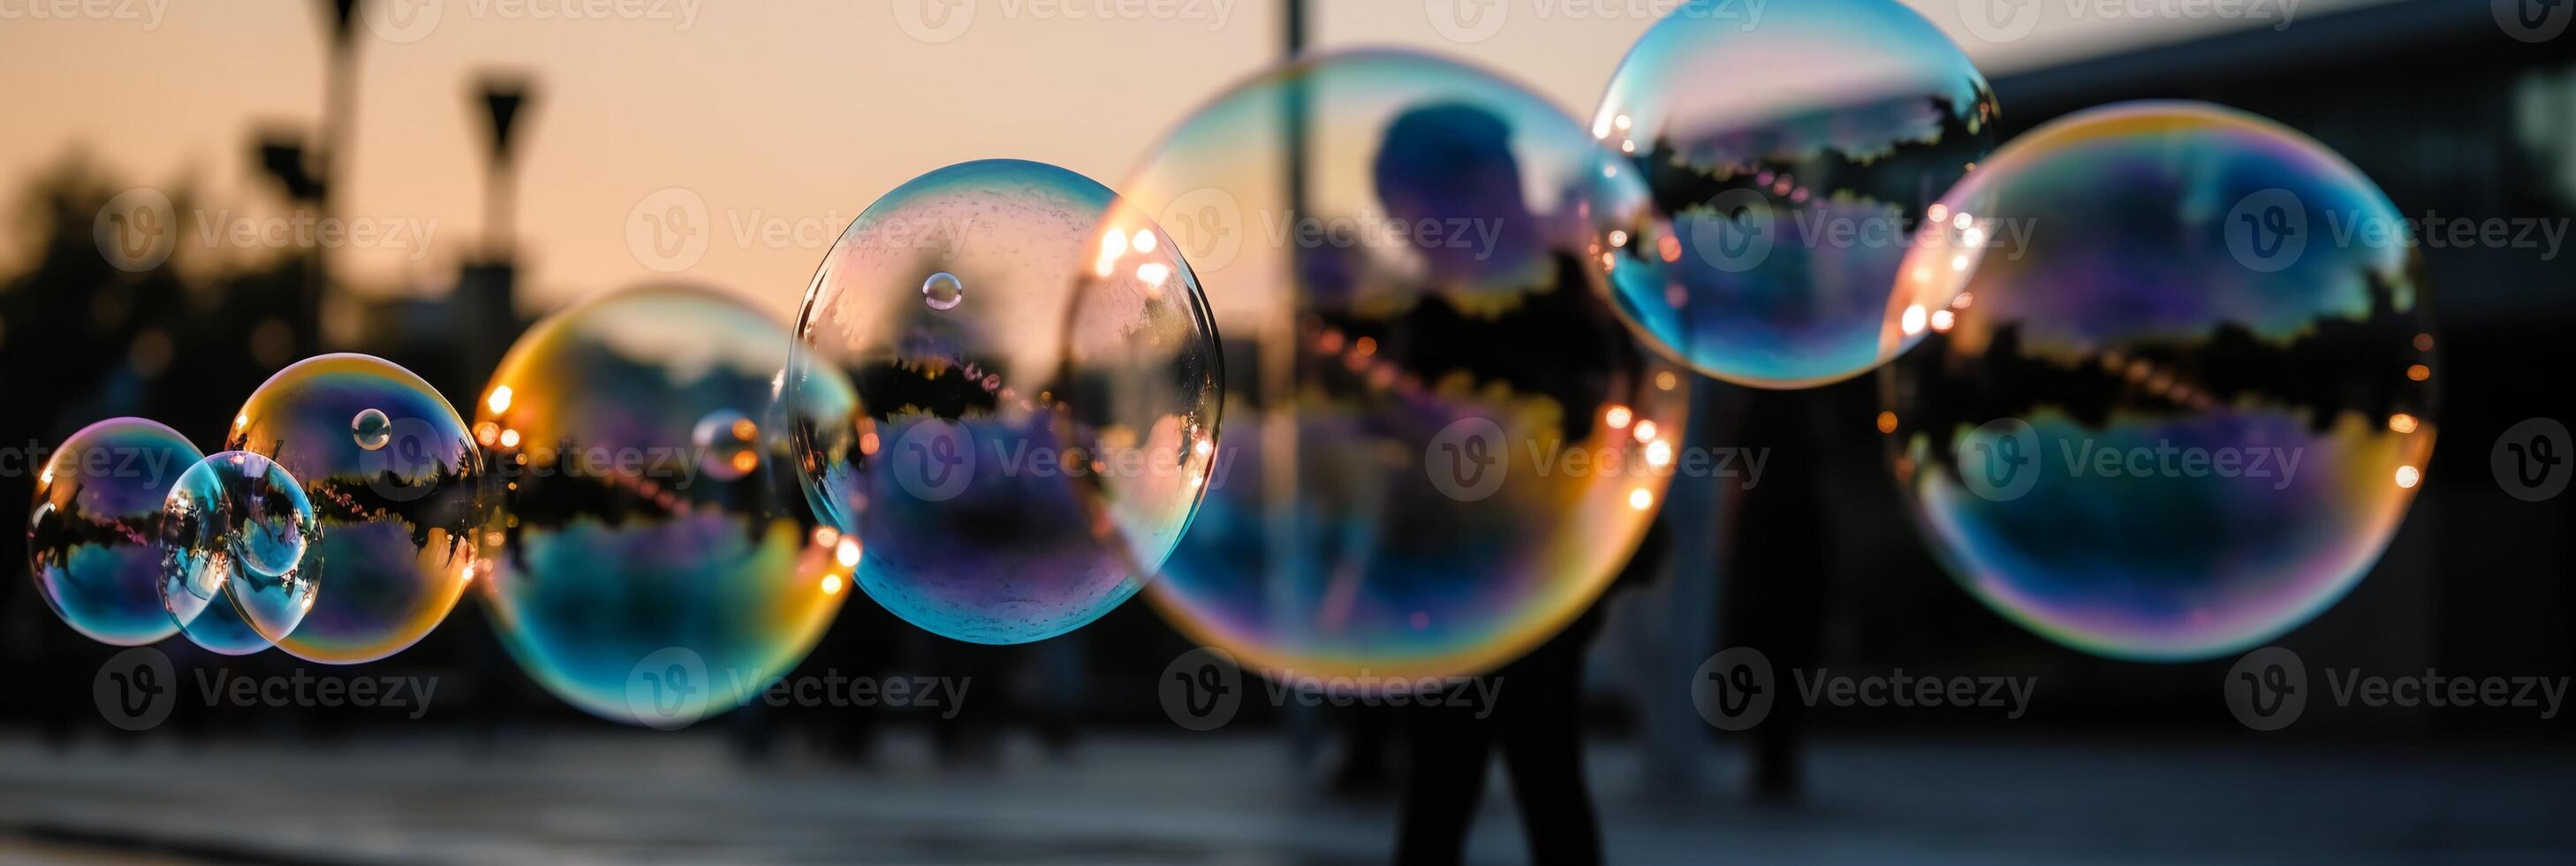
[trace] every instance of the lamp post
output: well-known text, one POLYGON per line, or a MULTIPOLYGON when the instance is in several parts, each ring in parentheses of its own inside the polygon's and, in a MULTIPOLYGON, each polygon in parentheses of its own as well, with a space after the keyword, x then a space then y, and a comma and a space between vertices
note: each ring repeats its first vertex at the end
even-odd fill
POLYGON ((523 109, 534 101, 534 89, 525 75, 514 72, 489 71, 479 75, 469 97, 484 110, 487 151, 483 252, 461 274, 457 303, 465 328, 465 368, 479 375, 494 369, 516 333, 515 288, 517 259, 515 241, 515 133, 523 109))

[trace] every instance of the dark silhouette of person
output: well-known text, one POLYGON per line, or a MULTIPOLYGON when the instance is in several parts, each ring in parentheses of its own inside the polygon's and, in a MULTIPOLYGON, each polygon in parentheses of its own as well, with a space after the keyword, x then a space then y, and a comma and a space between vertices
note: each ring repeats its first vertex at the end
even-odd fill
POLYGON ((1487 675, 1503 684, 1490 708, 1452 701, 1413 710, 1412 757, 1399 832, 1397 862, 1404 864, 1455 864, 1462 860, 1469 829, 1482 794, 1489 760, 1499 744, 1533 864, 1594 864, 1602 861, 1601 835, 1585 777, 1581 746, 1582 669, 1585 652, 1599 630, 1602 613, 1613 593, 1644 583, 1660 570, 1668 542, 1660 521, 1653 526, 1607 592, 1568 627, 1521 658, 1487 675))
MULTIPOLYGON (((1597 296, 1587 290, 1586 261, 1552 241, 1566 216, 1531 213, 1510 120, 1480 105, 1454 102, 1411 107, 1388 123, 1370 177, 1380 204, 1398 225, 1473 226, 1492 243, 1417 245, 1427 296, 1382 319, 1333 278, 1353 271, 1349 258, 1301 253, 1300 274, 1326 323, 1363 335, 1379 329, 1406 339, 1384 341, 1386 355, 1425 373, 1471 370, 1480 384, 1548 397, 1563 407, 1596 407, 1617 397, 1618 371, 1642 368, 1641 352, 1597 296)), ((1489 707, 1448 700, 1410 707, 1411 755, 1396 859, 1404 864, 1458 863, 1493 753, 1501 751, 1535 863, 1599 863, 1602 841, 1583 772, 1581 749, 1582 660, 1602 616, 1596 606, 1526 655, 1486 675, 1505 683, 1489 707)), ((1664 543, 1652 530, 1615 583, 1629 583, 1658 566, 1664 543)), ((1591 437, 1598 413, 1573 410, 1563 422, 1567 442, 1591 437)))

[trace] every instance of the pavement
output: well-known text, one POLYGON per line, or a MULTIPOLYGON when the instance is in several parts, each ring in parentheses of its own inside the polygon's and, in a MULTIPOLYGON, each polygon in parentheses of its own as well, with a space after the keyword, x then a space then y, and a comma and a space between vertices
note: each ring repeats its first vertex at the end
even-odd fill
MULTIPOLYGON (((0 860, 57 863, 269 862, 438 863, 744 862, 1341 864, 1385 862, 1395 830, 1393 798, 1329 798, 1274 737, 1255 735, 1093 735, 1062 760, 1015 741, 991 768, 963 771, 936 767, 924 740, 895 738, 865 767, 840 766, 785 750, 762 762, 738 761, 719 735, 592 731, 520 737, 499 747, 461 739, 340 738, 324 743, 88 739, 63 749, 0 733, 0 860)), ((1591 769, 1612 863, 2005 864, 2576 862, 2576 747, 2277 747, 2252 739, 2212 743, 1826 741, 1810 751, 1810 791, 1793 805, 1760 804, 1740 794, 1739 750, 1712 741, 1698 792, 1645 788, 1644 756, 1620 741, 1591 745, 1591 769)), ((1517 822, 1496 772, 1468 852, 1470 862, 1524 862, 1517 822)))

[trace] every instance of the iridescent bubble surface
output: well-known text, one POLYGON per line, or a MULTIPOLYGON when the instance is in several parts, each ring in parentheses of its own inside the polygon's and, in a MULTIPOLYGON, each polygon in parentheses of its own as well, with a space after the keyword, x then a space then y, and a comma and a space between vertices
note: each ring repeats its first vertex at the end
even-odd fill
MULTIPOLYGON (((841 606, 858 545, 813 521, 796 489, 784 431, 818 419, 790 417, 777 399, 791 340, 785 326, 740 299, 698 286, 654 285, 615 292, 558 312, 531 328, 510 350, 483 393, 474 431, 489 447, 500 503, 482 537, 491 569, 477 584, 505 645, 527 673, 552 693, 587 712, 615 721, 670 727, 732 709, 801 661, 841 606)), ((837 422, 855 407, 848 385, 815 382, 815 408, 837 422)))
POLYGON ((2010 143, 1943 200, 1957 233, 2019 223, 2034 228, 2017 255, 1923 247, 1912 260, 1953 300, 1926 317, 1929 341, 1884 374, 1896 474, 1935 547, 1965 588, 2007 617, 2055 641, 2101 655, 2142 660, 2192 660, 2238 652, 2295 628, 2339 600, 2376 562, 2422 482, 2435 437, 2433 375, 2439 369, 2420 264, 2396 207, 2368 178, 2318 142, 2265 119, 2201 103, 2128 103, 2070 115, 2010 143))
POLYGON ((112 418, 85 427, 54 448, 38 471, 27 536, 33 576, 42 598, 64 622, 86 637, 116 646, 145 646, 168 637, 177 630, 158 595, 162 574, 161 518, 164 501, 177 479, 203 456, 185 437, 159 423, 139 418, 112 418))
POLYGON ((330 354, 303 360, 276 373, 244 402, 224 447, 268 456, 301 482, 323 529, 299 568, 313 583, 330 587, 293 633, 278 641, 280 648, 307 661, 350 665, 382 659, 410 646, 444 620, 472 578, 475 555, 471 540, 483 484, 477 447, 451 404, 417 375, 384 359, 358 354, 330 354), (384 418, 380 432, 372 418, 384 418))
POLYGON ((1671 357, 1713 377, 1757 387, 1792 388, 1828 384, 1867 371, 1916 343, 1924 330, 1903 318, 1921 286, 1899 283, 1898 265, 1928 219, 1928 207, 1992 148, 1996 103, 1984 77, 1939 29, 1895 0, 1808 0, 1770 5, 1750 27, 1733 0, 1695 0, 1672 11, 1641 38, 1614 75, 1590 128, 1604 144, 1632 155, 1649 180, 1657 207, 1671 217, 1676 244, 1663 250, 1663 279, 1618 282, 1616 307, 1643 338, 1671 357))
POLYGON ((860 536, 868 552, 857 578, 873 599, 910 623, 943 636, 976 643, 1011 644, 1045 639, 1085 625, 1134 595, 1191 520, 1213 455, 1221 381, 1215 339, 1193 271, 1158 227, 1090 178, 1040 162, 989 160, 948 166, 910 181, 873 203, 844 234, 819 270, 799 318, 799 353, 789 381, 790 399, 804 401, 809 381, 829 382, 846 370, 865 411, 798 437, 807 490, 841 530, 860 536))
POLYGON ((169 617, 192 642, 220 654, 241 655, 259 652, 296 631, 318 599, 315 577, 299 568, 310 545, 318 542, 321 531, 313 506, 295 477, 262 455, 233 451, 208 456, 182 474, 166 497, 162 518, 164 573, 159 594, 169 617))
POLYGON ((1222 95, 1181 123, 1122 186, 1126 197, 1167 227, 1202 275, 1224 344, 1230 400, 1205 507, 1147 596, 1183 632, 1271 675, 1419 677, 1477 673, 1516 658, 1585 611, 1635 548, 1661 499, 1687 417, 1675 370, 1635 343, 1605 301, 1607 281, 1646 276, 1666 245, 1636 171, 1543 99, 1492 74, 1427 55, 1372 51, 1322 55, 1274 69, 1222 95))

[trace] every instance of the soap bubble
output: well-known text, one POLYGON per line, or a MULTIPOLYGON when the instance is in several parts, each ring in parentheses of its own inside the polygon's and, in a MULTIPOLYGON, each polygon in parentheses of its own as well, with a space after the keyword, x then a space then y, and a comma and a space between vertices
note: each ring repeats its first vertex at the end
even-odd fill
MULTIPOLYGON (((782 324, 741 300, 703 287, 656 285, 616 292, 556 313, 528 330, 509 351, 485 390, 474 430, 490 447, 499 505, 482 537, 490 567, 478 590, 512 656, 544 688, 589 713, 622 722, 674 728, 759 698, 759 690, 801 661, 841 606, 857 544, 812 520, 795 486, 784 432, 817 419, 790 416, 776 399, 791 340, 782 324)), ((847 383, 810 381, 813 411, 837 421, 856 405, 847 383)))
POLYGON ((352 439, 363 449, 372 451, 380 449, 391 440, 391 421, 381 410, 371 407, 360 412, 352 421, 352 439))
POLYGON ((1372 51, 1315 56, 1265 73, 1221 96, 1183 122, 1124 184, 1127 199, 1162 222, 1201 270, 1224 345, 1231 403, 1205 506, 1147 596, 1181 631, 1274 676, 1413 678, 1476 674, 1517 657, 1587 610, 1636 547, 1662 498, 1670 468, 1640 455, 1683 442, 1687 407, 1672 370, 1639 347, 1606 304, 1606 282, 1643 275, 1666 245, 1637 174, 1541 97, 1477 69, 1420 54, 1372 51))
POLYGON ((1753 27, 1716 10, 1730 0, 1694 0, 1659 21, 1634 46, 1605 92, 1590 131, 1607 145, 1632 154, 1674 230, 1664 279, 1618 282, 1617 307, 1642 338, 1696 370, 1731 382, 1775 389, 1820 385, 1858 375, 1918 342, 1922 326, 1907 328, 1903 316, 1916 287, 1898 282, 1898 267, 1936 199, 1992 148, 1996 103, 1984 77, 1940 30, 1896 0, 1811 0, 1773 5, 1753 27))
POLYGON ((316 585, 328 585, 300 626, 277 642, 282 650, 309 661, 352 665, 384 658, 409 647, 445 619, 472 577, 472 537, 481 495, 480 461, 476 447, 451 404, 419 377, 390 361, 357 353, 313 357, 284 368, 253 392, 235 417, 224 447, 269 457, 302 482, 323 531, 305 552, 300 570, 316 585))
POLYGON ((2433 343, 2422 267, 2394 205, 2367 177, 2318 142, 2264 119, 2200 103, 2131 103, 2081 112, 2011 142, 1944 199, 1955 233, 2011 222, 2034 226, 2029 247, 2012 256, 1923 246, 1908 260, 1948 302, 1926 317, 1932 337, 1883 376, 1896 473, 1937 551, 1968 591, 2016 622, 2065 645, 2111 657, 2164 661, 2210 658, 2257 646, 2309 620, 2339 599, 2376 563, 2420 485, 2434 441, 2433 343))
POLYGON ((857 580, 877 602, 912 624, 951 638, 994 645, 1036 641, 1083 626, 1135 594, 1191 520, 1214 457, 1221 375, 1212 331, 1193 271, 1154 223, 1081 174, 1038 163, 994 159, 951 166, 910 181, 872 204, 843 235, 816 276, 799 320, 799 350, 787 384, 791 401, 806 401, 810 382, 836 387, 846 370, 866 411, 797 435, 807 492, 839 530, 859 537, 868 551, 857 580))
POLYGON ((296 478, 264 456, 232 450, 209 456, 182 473, 166 497, 161 521, 165 560, 160 596, 169 617, 190 640, 207 649, 228 655, 245 655, 263 650, 294 632, 318 599, 317 581, 299 567, 310 544, 317 542, 321 530, 313 506, 296 478))
POLYGON ((27 538, 34 580, 47 605, 76 631, 94 640, 118 646, 143 646, 168 638, 176 629, 158 594, 162 575, 161 519, 164 500, 178 478, 204 456, 182 435, 154 421, 127 417, 99 421, 73 434, 50 453, 38 475, 27 538))

